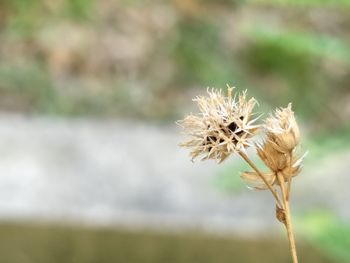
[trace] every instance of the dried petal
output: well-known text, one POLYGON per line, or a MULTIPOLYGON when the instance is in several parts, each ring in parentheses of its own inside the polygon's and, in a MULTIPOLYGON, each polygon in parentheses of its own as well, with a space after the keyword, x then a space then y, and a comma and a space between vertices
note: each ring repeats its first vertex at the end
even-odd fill
POLYGON ((287 159, 286 154, 276 150, 272 142, 268 140, 263 143, 263 145, 257 145, 256 149, 259 157, 271 170, 272 171, 276 173, 281 170, 285 169, 287 166, 287 159))
MULTIPOLYGON (((246 182, 248 186, 259 190, 264 190, 269 189, 259 175, 255 172, 244 172, 243 174, 242 172, 241 178, 246 182)), ((274 173, 263 173, 263 174, 267 181, 269 183, 272 185, 275 183, 276 179, 276 177, 274 173)))

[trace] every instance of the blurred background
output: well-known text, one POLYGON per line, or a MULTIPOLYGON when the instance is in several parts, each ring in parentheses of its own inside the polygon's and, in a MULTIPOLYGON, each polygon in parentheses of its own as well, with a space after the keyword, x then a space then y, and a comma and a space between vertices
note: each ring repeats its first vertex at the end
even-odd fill
POLYGON ((300 262, 350 262, 350 193, 348 189, 350 182, 350 0, 174 0, 170 1, 154 0, 0 0, 0 262, 24 263, 29 262, 148 262, 157 263, 204 262, 291 262, 284 228, 275 219, 273 202, 270 193, 251 191, 240 181, 239 172, 248 169, 237 156, 220 165, 210 162, 191 163, 187 151, 177 146, 181 140, 180 129, 173 123, 196 108, 190 99, 199 94, 205 94, 207 87, 225 88, 229 84, 245 90, 260 101, 259 111, 266 112, 292 102, 303 132, 302 151, 309 151, 302 174, 296 178, 293 188, 292 205, 300 262))

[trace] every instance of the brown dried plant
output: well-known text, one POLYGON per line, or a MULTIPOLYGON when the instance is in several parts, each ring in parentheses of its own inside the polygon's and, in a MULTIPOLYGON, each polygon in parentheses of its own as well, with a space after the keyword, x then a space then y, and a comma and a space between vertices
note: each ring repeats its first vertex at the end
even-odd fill
POLYGON ((223 95, 221 90, 208 90, 208 97, 200 96, 193 99, 198 105, 200 112, 195 115, 190 115, 177 122, 183 129, 190 139, 179 145, 191 149, 192 161, 202 155, 202 160, 213 159, 220 163, 232 154, 238 153, 250 166, 253 170, 242 173, 241 177, 251 188, 259 190, 269 190, 272 194, 276 207, 276 218, 286 226, 292 258, 294 263, 298 262, 289 206, 289 200, 291 189, 292 179, 300 173, 303 158, 298 155, 297 151, 300 141, 300 135, 299 128, 294 116, 291 103, 285 108, 278 109, 260 125, 255 123, 260 117, 255 117, 253 110, 257 102, 254 98, 247 99, 246 91, 233 96, 233 88, 228 86, 227 96, 223 95), (266 166, 268 171, 261 171, 246 154, 247 147, 255 147, 257 154, 266 166), (252 139, 260 132, 264 132, 265 137, 262 143, 253 143, 252 139))

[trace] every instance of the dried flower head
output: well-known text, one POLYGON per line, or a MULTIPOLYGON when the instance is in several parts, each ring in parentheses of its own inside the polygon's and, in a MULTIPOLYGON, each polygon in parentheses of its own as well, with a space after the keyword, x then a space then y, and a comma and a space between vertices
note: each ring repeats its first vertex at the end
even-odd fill
MULTIPOLYGON (((301 170, 301 164, 304 156, 300 157, 296 154, 296 148, 298 145, 300 140, 299 129, 295 119, 294 114, 291 108, 291 104, 286 108, 277 109, 274 116, 272 116, 265 121, 265 128, 267 137, 262 144, 257 144, 256 147, 257 153, 260 158, 270 170, 271 172, 265 174, 265 178, 267 178, 272 185, 277 182, 277 175, 280 173, 283 177, 285 181, 290 181, 291 178, 299 174, 301 170)), ((249 172, 244 172, 242 177, 248 184, 257 189, 267 189, 263 186, 263 182, 259 176, 255 173, 249 172)))
POLYGON ((276 172, 282 170, 287 167, 287 161, 286 154, 276 150, 274 147, 274 143, 273 143, 268 140, 267 140, 262 143, 264 144, 257 144, 256 147, 257 153, 260 158, 271 171, 276 172))
MULTIPOLYGON (((289 179, 296 176, 300 173, 302 161, 305 155, 305 153, 301 158, 297 155, 295 150, 287 153, 283 153, 278 151, 274 148, 274 143, 268 140, 265 140, 262 145, 258 144, 256 146, 257 153, 260 158, 270 170, 276 178, 278 173, 282 174, 286 181, 291 180, 289 179)), ((271 181, 276 182, 275 179, 271 181)))
POLYGON ((253 109, 257 102, 254 98, 246 99, 246 91, 238 95, 237 101, 236 96, 232 97, 233 88, 228 87, 228 93, 225 97, 220 90, 210 90, 207 97, 202 96, 196 97, 193 101, 197 102, 200 112, 199 114, 187 116, 184 120, 179 121, 178 124, 184 128, 185 133, 191 138, 187 141, 180 145, 191 149, 192 160, 199 156, 203 156, 202 160, 207 159, 214 159, 221 162, 227 158, 230 154, 244 150, 246 147, 251 146, 250 139, 256 132, 259 126, 254 124, 258 118, 252 119, 253 113, 253 109))
POLYGON ((276 109, 275 116, 272 116, 266 120, 265 129, 266 127, 266 132, 268 139, 276 150, 280 152, 286 153, 292 151, 299 143, 300 139, 300 135, 299 128, 297 124, 294 116, 294 112, 292 110, 292 106, 290 102, 287 108, 276 109))
POLYGON ((190 148, 192 160, 199 156, 203 156, 202 160, 211 159, 221 162, 233 153, 238 153, 253 170, 242 173, 241 177, 251 188, 270 191, 275 200, 277 220, 284 224, 287 230, 292 258, 294 263, 298 262, 289 206, 291 187, 293 177, 299 174, 303 158, 296 153, 300 140, 299 128, 295 119, 291 104, 284 108, 277 109, 274 115, 270 116, 265 122, 264 129, 267 136, 261 144, 254 144, 258 155, 269 171, 261 171, 245 153, 245 148, 252 145, 251 139, 260 127, 254 123, 258 118, 253 118, 253 109, 257 102, 254 98, 246 100, 246 92, 239 94, 236 101, 236 96, 232 97, 233 88, 228 87, 228 93, 225 97, 220 90, 208 90, 208 97, 199 96, 193 100, 198 104, 200 112, 195 115, 190 115, 177 123, 184 128, 186 134, 191 138, 180 146, 190 148))

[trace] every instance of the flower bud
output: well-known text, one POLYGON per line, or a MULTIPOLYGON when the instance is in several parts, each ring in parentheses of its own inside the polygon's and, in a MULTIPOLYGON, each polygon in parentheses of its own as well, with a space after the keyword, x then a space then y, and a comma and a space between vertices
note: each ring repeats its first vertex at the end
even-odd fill
POLYGON ((256 149, 258 154, 260 158, 271 170, 272 171, 276 173, 286 168, 287 166, 287 161, 286 154, 283 153, 275 149, 274 144, 268 140, 266 141, 265 141, 263 145, 257 145, 256 149))
POLYGON ((276 150, 285 153, 291 152, 298 145, 300 141, 300 133, 298 125, 295 120, 294 113, 291 108, 292 107, 291 102, 287 108, 277 109, 274 116, 271 117, 266 120, 265 127, 267 131, 267 136, 276 150))

